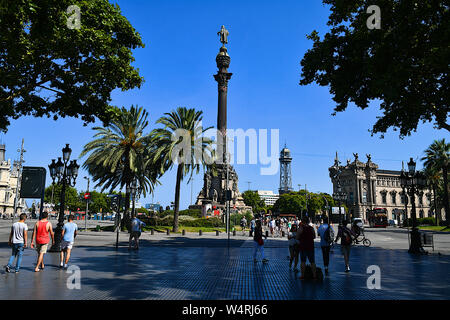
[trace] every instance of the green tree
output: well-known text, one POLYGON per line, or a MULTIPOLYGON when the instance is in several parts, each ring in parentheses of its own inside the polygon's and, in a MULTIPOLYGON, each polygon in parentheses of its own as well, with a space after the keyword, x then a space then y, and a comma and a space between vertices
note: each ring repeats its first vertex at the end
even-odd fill
POLYGON ((256 191, 246 190, 248 191, 243 192, 242 195, 245 205, 250 206, 251 206, 254 213, 258 213, 262 211, 266 212, 266 208, 264 200, 262 200, 256 191))
MULTIPOLYGON (((66 186, 65 199, 65 210, 76 211, 83 205, 76 189, 72 187, 66 186)), ((52 203, 52 198, 54 206, 55 204, 55 208, 58 212, 60 209, 60 198, 61 194, 62 186, 61 184, 55 184, 47 187, 44 192, 44 202, 48 203, 52 203), (52 190, 53 192, 53 199, 52 196, 52 190)))
MULTIPOLYGON (((443 180, 440 172, 430 166, 429 167, 425 167, 424 173, 425 173, 427 184, 431 189, 433 193, 432 202, 433 208, 435 212, 436 221, 435 222, 438 227, 439 225, 438 216, 438 208, 441 204, 440 198, 439 200, 438 190, 440 190, 440 187, 442 183, 443 185, 443 180)), ((443 205, 443 200, 442 203, 443 205)))
MULTIPOLYGON (((98 192, 94 190, 89 192, 91 196, 89 200, 89 213, 98 213, 103 212, 101 213, 112 212, 109 199, 105 193, 98 192)), ((85 192, 81 192, 79 193, 79 197, 81 200, 82 204, 81 208, 86 211, 86 201, 84 197, 85 192)))
POLYGON ((211 146, 213 142, 209 139, 201 136, 208 128, 204 129, 201 125, 202 119, 202 111, 197 111, 194 109, 188 109, 184 107, 179 107, 174 111, 167 113, 156 122, 165 126, 163 128, 153 129, 152 138, 156 147, 153 160, 154 163, 160 162, 160 173, 163 173, 172 168, 175 163, 177 167, 174 208, 174 213, 173 232, 177 232, 179 223, 178 219, 179 213, 180 185, 183 178, 188 174, 192 175, 194 171, 198 173, 201 166, 205 167, 205 160, 207 164, 210 160, 203 157, 212 154, 211 146), (184 139, 176 134, 185 134, 184 139))
MULTIPOLYGON (((117 188, 121 189, 124 187, 131 186, 133 181, 137 180, 137 185, 141 187, 144 197, 148 191, 152 192, 155 184, 158 183, 158 167, 151 161, 152 151, 151 139, 149 134, 143 133, 148 124, 147 118, 148 114, 142 107, 137 108, 131 105, 130 111, 124 108, 118 109, 115 116, 107 127, 96 127, 92 129, 96 131, 93 140, 85 145, 80 157, 90 154, 84 163, 83 166, 93 178, 96 183, 96 187, 101 187, 102 192, 107 189, 113 190, 117 188)), ((123 228, 127 226, 130 220, 129 213, 130 193, 126 193, 125 198, 125 205, 126 209, 122 226, 123 228)))
POLYGON ((11 119, 16 119, 25 115, 54 117, 55 121, 59 117, 80 117, 86 123, 94 121, 96 117, 105 122, 109 121, 114 112, 109 106, 111 92, 115 89, 127 90, 141 86, 143 79, 131 64, 134 60, 131 50, 144 46, 140 36, 121 12, 119 6, 110 4, 107 0, 80 1, 64 0, 21 0, 21 1, 0 1, 0 77, 1 81, 0 92, 0 130, 6 131, 11 119), (81 29, 71 29, 67 26, 68 18, 73 15, 66 12, 69 5, 76 5, 80 8, 81 18, 81 29))
POLYGON ((368 107, 370 101, 381 100, 380 108, 383 112, 371 129, 371 133, 384 133, 391 127, 399 131, 401 137, 409 135, 416 130, 419 122, 433 122, 436 127, 450 131, 450 126, 447 122, 450 111, 448 89, 449 85, 448 58, 450 54, 450 47, 447 40, 450 36, 450 13, 448 3, 437 0, 410 1, 406 0, 344 1, 338 0, 323 0, 324 4, 330 5, 331 13, 327 23, 331 29, 321 38, 316 30, 306 37, 313 41, 313 47, 306 52, 301 62, 302 69, 300 85, 307 85, 314 82, 321 86, 328 86, 336 105, 334 114, 346 110, 349 102, 353 102, 357 107, 364 109, 368 107), (365 13, 370 5, 378 5, 381 10, 381 29, 368 30, 367 21, 371 14, 365 13))
POLYGON ((450 143, 446 143, 445 139, 440 140, 436 140, 424 151, 426 155, 420 159, 424 162, 424 166, 431 172, 442 172, 443 182, 443 200, 445 209, 446 223, 448 226, 450 222, 450 209, 449 198, 448 177, 450 165, 450 143))

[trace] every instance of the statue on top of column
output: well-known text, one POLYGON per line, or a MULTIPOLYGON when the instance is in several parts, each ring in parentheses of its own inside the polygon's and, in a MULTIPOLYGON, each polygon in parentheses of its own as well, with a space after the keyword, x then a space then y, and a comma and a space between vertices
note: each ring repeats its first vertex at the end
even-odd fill
POLYGON ((220 37, 220 41, 223 45, 223 46, 228 43, 227 38, 229 34, 228 30, 225 29, 224 25, 222 25, 221 30, 217 33, 220 37))

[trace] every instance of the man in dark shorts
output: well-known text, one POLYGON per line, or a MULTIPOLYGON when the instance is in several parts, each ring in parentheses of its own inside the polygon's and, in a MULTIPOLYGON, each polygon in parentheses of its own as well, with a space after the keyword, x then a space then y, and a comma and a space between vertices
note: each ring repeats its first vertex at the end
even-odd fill
POLYGON ((310 219, 306 216, 302 218, 300 226, 297 232, 297 239, 300 243, 299 246, 301 262, 301 274, 300 279, 303 280, 305 272, 306 264, 306 258, 310 262, 313 278, 316 279, 316 269, 314 251, 314 240, 316 236, 314 228, 309 225, 310 219))

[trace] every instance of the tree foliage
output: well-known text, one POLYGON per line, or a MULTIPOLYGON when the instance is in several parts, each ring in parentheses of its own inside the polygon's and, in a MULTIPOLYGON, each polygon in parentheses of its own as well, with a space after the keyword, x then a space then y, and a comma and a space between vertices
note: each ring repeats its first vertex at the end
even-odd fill
POLYGON ((111 92, 115 89, 126 90, 141 86, 143 79, 131 64, 134 60, 132 53, 132 49, 144 46, 140 36, 122 14, 119 7, 111 4, 106 0, 29 0, 7 1, 1 0, 0 8, 0 130, 6 131, 11 119, 16 119, 25 115, 54 117, 55 121, 59 117, 80 117, 86 123, 94 121, 96 117, 107 123, 114 114, 114 110, 109 105, 111 92), (67 14, 67 8, 71 5, 77 5, 81 12, 81 29, 70 29, 67 25, 68 19, 72 14, 67 14))
POLYGON ((331 29, 321 38, 316 30, 306 37, 314 41, 312 49, 308 50, 301 61, 302 68, 300 85, 306 85, 314 82, 322 86, 328 86, 336 105, 334 114, 345 110, 350 102, 362 109, 367 108, 370 101, 381 100, 380 108, 383 112, 371 129, 371 133, 384 133, 391 127, 399 132, 401 137, 409 135, 416 130, 419 122, 432 122, 438 128, 443 128, 450 131, 450 126, 447 121, 450 112, 448 91, 449 85, 449 71, 450 47, 446 39, 450 39, 450 14, 448 1, 434 0, 413 1, 407 0, 342 1, 338 0, 323 0, 324 4, 330 5, 331 13, 327 23, 331 29), (378 5, 381 10, 381 29, 368 29, 366 23, 371 14, 366 12, 369 5, 378 5))
MULTIPOLYGON (((54 184, 46 188, 44 192, 44 202, 49 203, 53 203, 55 206, 55 208, 58 212, 60 209, 60 201, 62 188, 62 184, 54 184), (51 196, 53 191, 53 197, 51 196)), ((75 211, 80 208, 81 202, 76 189, 72 187, 66 186, 65 195, 65 210, 75 211)))
POLYGON ((420 159, 424 162, 425 172, 431 187, 438 191, 437 196, 441 198, 439 202, 443 202, 445 209, 447 226, 450 222, 450 212, 449 193, 448 176, 450 172, 450 143, 447 143, 444 138, 441 140, 435 140, 425 151, 425 156, 420 159), (441 183, 440 182, 442 176, 442 188, 440 188, 441 183))
POLYGON ((212 141, 208 138, 202 137, 203 133, 211 128, 203 128, 201 124, 203 117, 203 111, 198 111, 192 108, 179 107, 170 113, 166 113, 156 121, 165 127, 152 130, 152 143, 155 147, 152 160, 153 163, 158 163, 159 169, 159 173, 162 174, 173 167, 175 163, 177 167, 174 208, 173 232, 177 232, 179 224, 178 220, 179 214, 180 185, 183 178, 188 175, 192 176, 194 172, 198 173, 201 167, 206 167, 205 160, 209 161, 213 154, 211 149, 212 141), (187 150, 183 150, 184 139, 174 139, 175 134, 182 131, 187 134, 189 141, 185 146, 187 150), (203 158, 208 155, 208 159, 203 158))
POLYGON ((255 213, 266 212, 267 208, 266 208, 264 200, 262 200, 256 191, 246 190, 248 191, 243 192, 242 195, 245 205, 250 206, 252 207, 252 211, 255 213))
POLYGON ((300 215, 303 211, 303 213, 308 212, 309 214, 314 215, 327 210, 326 205, 330 206, 334 206, 334 201, 330 195, 323 193, 318 193, 308 192, 304 190, 299 190, 301 191, 287 193, 280 195, 279 199, 275 203, 273 207, 273 212, 278 213, 295 214, 300 215))

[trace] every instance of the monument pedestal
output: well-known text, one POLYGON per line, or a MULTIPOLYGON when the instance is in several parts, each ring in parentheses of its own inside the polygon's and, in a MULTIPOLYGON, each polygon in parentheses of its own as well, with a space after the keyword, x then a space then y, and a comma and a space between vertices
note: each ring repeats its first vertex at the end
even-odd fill
POLYGON ((204 184, 195 204, 189 207, 191 209, 202 209, 203 215, 206 215, 207 211, 210 210, 214 213, 214 210, 220 210, 221 214, 225 213, 226 209, 226 190, 231 190, 230 211, 233 212, 243 212, 252 210, 251 206, 246 206, 238 189, 238 178, 237 174, 232 166, 229 166, 228 189, 227 187, 226 166, 221 164, 215 166, 215 169, 208 168, 208 169, 204 176, 204 184))

